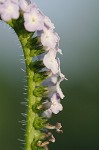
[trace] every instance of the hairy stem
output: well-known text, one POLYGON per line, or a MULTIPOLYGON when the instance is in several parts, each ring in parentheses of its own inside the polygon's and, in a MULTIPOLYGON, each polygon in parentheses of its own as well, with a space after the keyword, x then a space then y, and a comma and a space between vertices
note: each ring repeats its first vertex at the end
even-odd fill
POLYGON ((33 141, 33 139, 34 139, 39 136, 40 132, 34 129, 36 128, 33 127, 33 123, 35 118, 37 114, 34 113, 32 109, 32 106, 35 104, 36 98, 33 94, 33 90, 35 89, 35 81, 34 83, 33 78, 34 72, 30 69, 29 64, 31 63, 32 59, 33 58, 28 55, 30 55, 30 51, 29 48, 28 48, 25 46, 27 39, 25 39, 21 37, 19 37, 20 40, 22 45, 25 59, 26 65, 27 80, 28 88, 28 99, 27 97, 28 103, 28 108, 26 123, 27 123, 26 132, 26 141, 25 150, 31 150, 31 145, 33 141))
MULTIPOLYGON (((35 66, 33 67, 32 65, 32 70, 30 66, 33 61, 32 60, 33 56, 30 55, 31 50, 30 49, 29 44, 28 46, 28 41, 32 41, 30 40, 33 39, 33 35, 34 33, 27 32, 24 28, 23 23, 23 19, 20 15, 20 17, 17 22, 14 20, 8 23, 15 31, 21 43, 23 50, 26 67, 27 81, 28 90, 27 97, 28 106, 27 111, 26 125, 26 129, 25 146, 25 150, 44 150, 45 148, 41 146, 41 147, 37 144, 41 139, 42 141, 42 134, 40 130, 41 127, 44 127, 43 124, 45 120, 44 121, 34 109, 33 111, 33 106, 35 109, 36 104, 41 101, 41 97, 36 93, 36 95, 32 93, 35 93, 36 86, 36 82, 34 80, 34 76, 36 67, 35 66)), ((38 84, 39 86, 39 83, 38 84)))

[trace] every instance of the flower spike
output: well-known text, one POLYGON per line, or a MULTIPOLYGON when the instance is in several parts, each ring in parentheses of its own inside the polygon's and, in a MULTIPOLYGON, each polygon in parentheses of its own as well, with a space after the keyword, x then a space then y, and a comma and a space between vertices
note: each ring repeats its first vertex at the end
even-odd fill
POLYGON ((26 64, 27 84, 24 90, 26 91, 27 97, 26 101, 21 103, 28 107, 27 113, 22 115, 27 119, 22 121, 22 125, 26 125, 25 150, 48 150, 48 146, 52 141, 53 143, 56 141, 53 135, 49 130, 55 129, 57 133, 64 132, 61 130, 62 126, 60 122, 55 125, 50 125, 48 122, 52 115, 57 114, 64 109, 61 103, 61 99, 65 97, 60 87, 60 83, 65 79, 66 81, 65 75, 62 74, 60 67, 60 61, 57 57, 57 53, 62 54, 62 50, 59 48, 59 44, 60 38, 56 32, 54 31, 55 27, 49 18, 39 9, 37 5, 29 0, 0 0, 0 19, 10 25, 15 31, 19 39, 23 49, 25 64, 26 64))

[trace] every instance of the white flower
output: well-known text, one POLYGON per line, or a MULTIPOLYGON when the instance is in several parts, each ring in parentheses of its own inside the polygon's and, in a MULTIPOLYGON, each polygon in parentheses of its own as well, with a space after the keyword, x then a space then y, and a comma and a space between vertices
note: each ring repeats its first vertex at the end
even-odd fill
POLYGON ((65 79, 63 78, 62 78, 57 82, 56 87, 56 92, 60 95, 58 96, 62 99, 65 97, 60 87, 60 83, 65 79))
POLYGON ((46 53, 43 59, 43 62, 46 67, 51 70, 53 74, 56 74, 58 71, 58 63, 56 57, 55 59, 56 55, 56 52, 54 50, 50 50, 47 54, 46 53))
POLYGON ((52 83, 56 84, 58 80, 58 79, 57 75, 52 75, 51 79, 52 83))
POLYGON ((66 75, 62 74, 60 67, 60 60, 61 59, 57 58, 59 68, 59 72, 58 73, 60 77, 66 80, 69 80, 64 76, 66 75))
POLYGON ((42 115, 44 117, 50 118, 52 115, 52 113, 56 114, 60 113, 58 112, 63 110, 63 107, 60 103, 60 99, 57 98, 57 94, 55 93, 54 93, 51 98, 51 104, 50 108, 44 111, 42 115))
POLYGON ((62 50, 58 48, 57 50, 56 48, 57 52, 58 52, 62 55, 63 55, 62 50))
POLYGON ((1 9, 0 7, 1 19, 5 21, 10 21, 12 19, 18 19, 19 15, 19 6, 15 3, 14 3, 9 0, 7 0, 4 4, 3 2, 1 9))
POLYGON ((49 29, 50 30, 46 29, 45 29, 43 33, 41 35, 41 42, 44 47, 45 45, 46 50, 55 49, 56 46, 59 41, 59 38, 58 34, 49 29))
POLYGON ((59 99, 58 101, 57 96, 58 95, 54 94, 51 99, 52 104, 50 108, 50 109, 54 114, 58 114, 60 110, 61 112, 63 110, 63 106, 61 105, 59 99))
POLYGON ((24 22, 25 20, 24 25, 26 30, 30 32, 33 32, 38 30, 42 30, 44 25, 43 20, 43 16, 39 13, 38 9, 34 8, 33 10, 32 8, 30 12, 25 12, 24 15, 24 22))
POLYGON ((19 5, 21 10, 25 12, 27 9, 29 5, 28 4, 26 0, 19 0, 19 5))
POLYGON ((50 28, 51 29, 55 29, 55 26, 54 25, 49 18, 50 17, 45 16, 44 21, 45 26, 49 29, 50 28))
MULTIPOLYGON (((65 97, 60 87, 60 83, 65 79, 63 78, 61 78, 56 84, 50 83, 52 82, 47 83, 48 89, 48 96, 50 97, 55 93, 57 93, 60 98, 63 99, 65 97)), ((46 82, 45 83, 46 85, 46 82)))
POLYGON ((50 108, 46 110, 45 110, 42 115, 42 116, 47 118, 51 118, 52 114, 52 112, 50 108))
MULTIPOLYGON (((34 10, 35 9, 39 11, 39 9, 37 5, 33 2, 34 3, 28 2, 28 6, 26 10, 24 11, 28 13, 34 10)), ((28 1, 29 0, 27 0, 27 1, 28 1)))

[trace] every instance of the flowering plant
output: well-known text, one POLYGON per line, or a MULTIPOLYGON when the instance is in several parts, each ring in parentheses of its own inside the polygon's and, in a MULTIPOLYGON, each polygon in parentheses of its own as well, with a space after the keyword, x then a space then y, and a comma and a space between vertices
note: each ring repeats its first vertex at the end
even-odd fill
POLYGON ((26 66, 27 80, 27 89, 28 93, 27 104, 28 107, 26 123, 26 131, 25 150, 47 150, 48 148, 48 144, 51 142, 55 142, 55 139, 53 135, 49 130, 51 129, 55 129, 58 133, 62 132, 61 127, 61 123, 57 123, 55 126, 48 123, 48 119, 53 115, 51 114, 58 114, 63 108, 63 107, 60 100, 64 98, 64 95, 60 87, 60 82, 67 78, 61 73, 60 65, 60 61, 58 57, 57 59, 57 53, 63 54, 61 49, 59 49, 59 41, 60 39, 58 35, 54 30, 55 29, 54 25, 48 17, 43 14, 36 4, 29 1, 21 0, 0 0, 0 19, 7 23, 8 24, 13 28, 17 35, 21 43, 23 49, 26 66), (35 58, 34 60, 32 59, 35 58))

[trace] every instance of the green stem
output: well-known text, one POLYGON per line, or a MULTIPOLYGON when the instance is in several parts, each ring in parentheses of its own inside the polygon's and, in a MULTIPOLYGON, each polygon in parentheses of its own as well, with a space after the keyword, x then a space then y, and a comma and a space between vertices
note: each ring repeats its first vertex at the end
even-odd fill
POLYGON ((21 43, 23 50, 25 60, 26 68, 27 79, 28 91, 27 95, 28 95, 27 99, 28 105, 27 113, 26 124, 26 129, 25 146, 25 150, 44 150, 45 148, 37 146, 37 142, 41 140, 42 138, 42 134, 40 130, 39 130, 42 125, 44 121, 39 117, 38 113, 33 110, 33 105, 35 108, 35 106, 41 99, 42 98, 38 96, 34 96, 36 95, 32 93, 35 91, 36 82, 33 80, 34 74, 34 73, 33 69, 35 69, 35 68, 31 69, 30 66, 30 65, 32 62, 32 58, 30 54, 30 49, 28 45, 27 46, 28 40, 31 40, 33 33, 32 34, 30 33, 25 30, 23 24, 23 20, 21 16, 20 17, 17 21, 15 20, 7 23, 15 30, 15 31, 21 43))
POLYGON ((35 104, 36 98, 33 94, 33 90, 35 89, 35 81, 34 83, 33 78, 34 72, 30 69, 29 65, 32 61, 32 58, 28 55, 30 55, 30 51, 29 48, 28 48, 25 46, 27 39, 25 39, 21 37, 19 37, 20 41, 22 45, 25 59, 26 65, 27 80, 28 88, 28 109, 26 123, 27 121, 26 134, 26 141, 25 150, 31 150, 31 145, 33 141, 33 139, 35 139, 39 136, 40 132, 33 127, 33 123, 35 118, 37 114, 34 113, 32 109, 32 106, 35 104))

